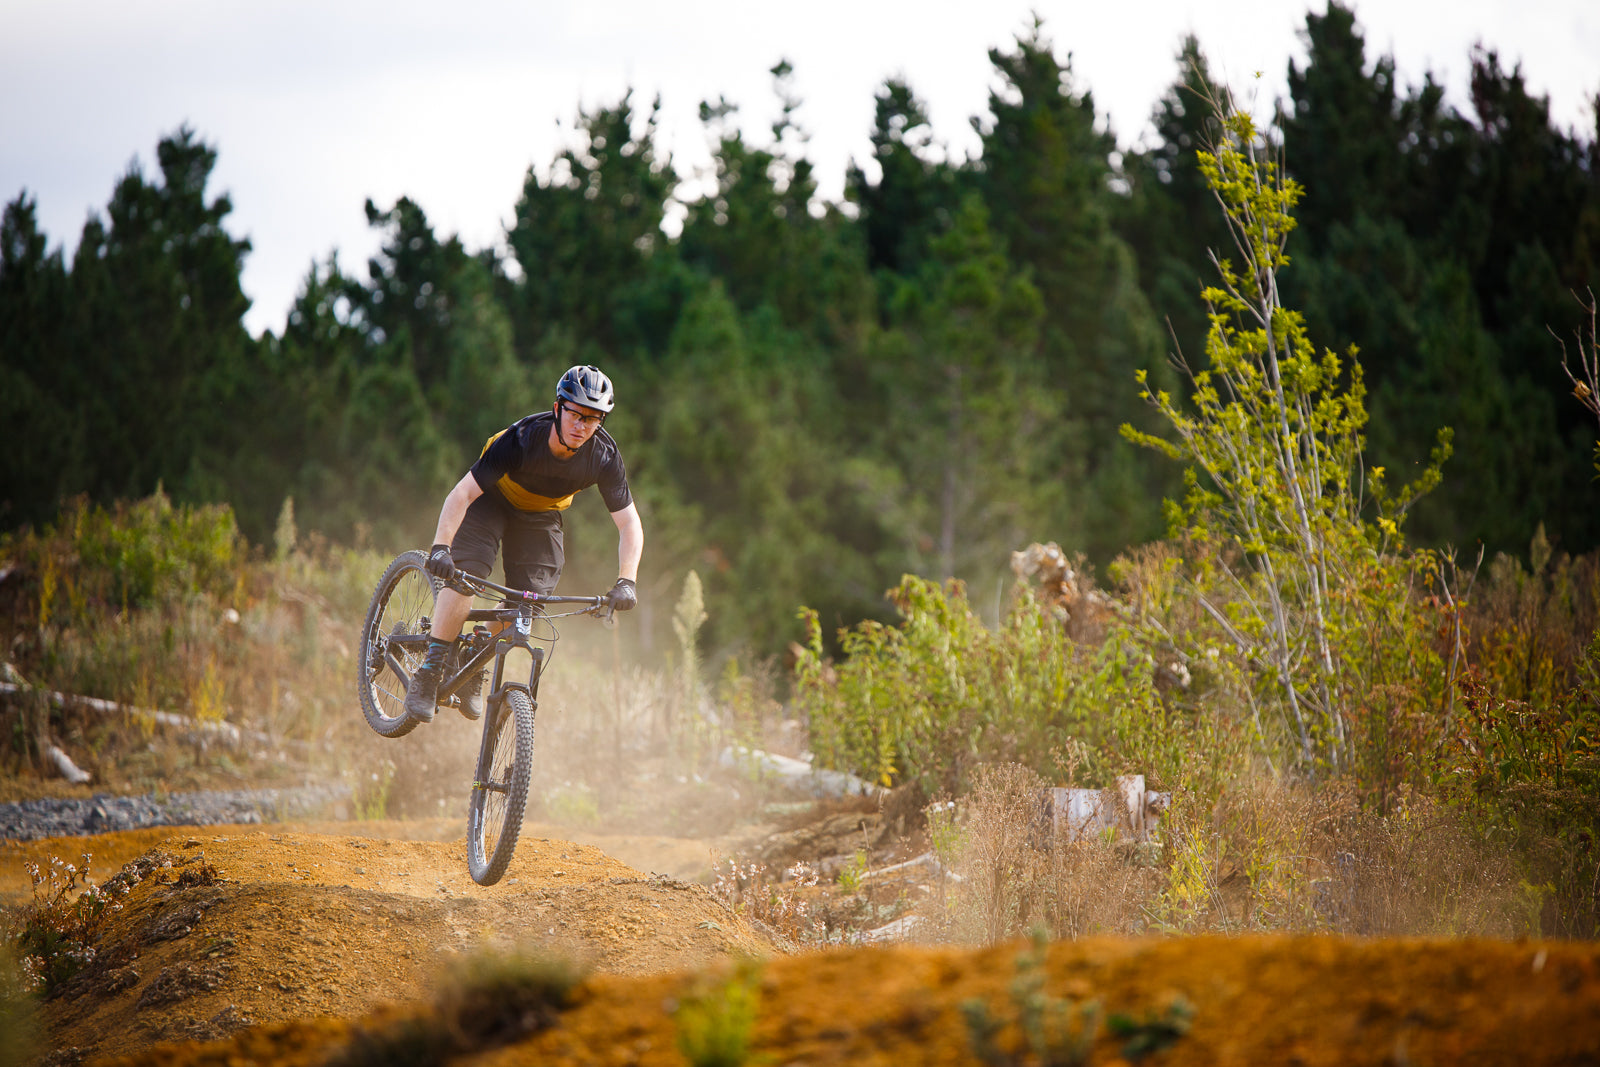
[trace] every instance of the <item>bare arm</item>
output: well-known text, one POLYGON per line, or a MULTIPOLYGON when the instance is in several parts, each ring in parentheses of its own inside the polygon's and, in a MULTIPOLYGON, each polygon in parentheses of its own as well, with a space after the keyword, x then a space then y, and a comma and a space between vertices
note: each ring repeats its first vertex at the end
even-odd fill
POLYGON ((442 507, 434 540, 435 544, 451 545, 458 529, 470 504, 482 495, 483 490, 469 471, 456 485, 447 496, 442 507))
POLYGON ((630 502, 629 506, 611 514, 619 532, 618 558, 619 562, 619 577, 636 581, 644 543, 642 524, 635 504, 630 502))

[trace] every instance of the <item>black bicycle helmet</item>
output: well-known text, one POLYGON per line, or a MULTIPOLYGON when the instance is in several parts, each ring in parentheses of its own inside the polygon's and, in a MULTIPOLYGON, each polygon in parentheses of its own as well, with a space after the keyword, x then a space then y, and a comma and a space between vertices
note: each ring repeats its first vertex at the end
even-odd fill
POLYGON ((556 395, 558 400, 587 407, 607 414, 613 410, 615 403, 613 386, 609 378, 596 367, 589 365, 572 366, 564 373, 558 384, 556 395))

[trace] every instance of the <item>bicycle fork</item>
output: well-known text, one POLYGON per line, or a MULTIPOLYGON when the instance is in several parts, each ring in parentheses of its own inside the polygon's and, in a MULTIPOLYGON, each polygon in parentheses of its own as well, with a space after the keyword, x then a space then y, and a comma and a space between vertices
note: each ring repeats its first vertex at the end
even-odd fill
POLYGON ((506 683, 504 679, 505 650, 496 656, 490 692, 487 699, 473 788, 504 793, 509 787, 509 782, 494 779, 492 762, 496 746, 495 741, 501 725, 501 713, 507 693, 514 689, 527 692, 531 710, 536 714, 538 707, 538 685, 546 657, 546 649, 519 641, 509 647, 526 647, 532 659, 528 684, 506 683))

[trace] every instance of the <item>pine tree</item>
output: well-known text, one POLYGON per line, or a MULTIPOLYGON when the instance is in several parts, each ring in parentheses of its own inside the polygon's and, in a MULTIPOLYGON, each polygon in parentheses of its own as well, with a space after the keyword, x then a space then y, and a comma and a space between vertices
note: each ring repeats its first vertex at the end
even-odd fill
POLYGON ((1131 251, 1111 229, 1110 153, 1116 145, 1110 130, 1097 128, 1092 95, 1075 89, 1070 67, 1058 60, 1038 21, 1010 53, 992 49, 989 56, 1005 85, 989 96, 990 118, 977 124, 984 145, 976 181, 1012 263, 1029 272, 1046 308, 1040 338, 1048 387, 1063 397, 1067 433, 1055 476, 1083 540, 1075 546, 1099 561, 1161 532, 1159 502, 1174 473, 1118 436, 1124 422, 1155 427, 1132 384, 1141 369, 1165 384, 1170 375, 1159 326, 1141 289, 1131 251))
POLYGON ((773 126, 771 147, 752 147, 732 120, 738 108, 725 100, 701 103, 700 118, 715 139, 715 189, 689 204, 677 248, 685 264, 709 277, 719 279, 740 310, 749 311, 766 304, 787 324, 834 343, 846 343, 873 309, 866 299, 861 252, 847 223, 836 211, 818 202, 812 164, 802 153, 807 136, 794 119, 800 103, 791 86, 793 71, 786 61, 771 68, 782 111, 773 126))
POLYGON ((69 312, 68 277, 61 250, 48 251, 46 236, 38 230, 35 201, 24 192, 6 206, 0 224, 0 424, 7 427, 7 460, 0 467, 0 526, 43 522, 53 517, 60 498, 86 486, 88 477, 88 426, 75 414, 66 386, 72 383, 65 330, 69 312))
POLYGON ((575 143, 558 154, 544 178, 530 168, 507 237, 519 276, 505 286, 517 348, 524 362, 534 362, 542 342, 555 332, 573 337, 588 361, 604 363, 608 357, 632 361, 664 344, 688 287, 672 255, 662 255, 666 241, 661 229, 666 203, 677 184, 669 156, 658 156, 655 141, 660 105, 658 98, 641 122, 635 114, 631 92, 615 105, 578 114, 575 143))

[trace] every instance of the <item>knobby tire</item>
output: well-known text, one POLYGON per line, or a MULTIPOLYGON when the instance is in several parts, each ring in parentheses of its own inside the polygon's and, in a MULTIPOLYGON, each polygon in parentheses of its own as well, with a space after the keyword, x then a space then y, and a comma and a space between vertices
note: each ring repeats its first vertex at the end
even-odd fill
MULTIPOLYGON (((433 614, 436 584, 425 571, 426 556, 412 549, 394 558, 379 580, 368 609, 362 632, 357 666, 359 702, 369 726, 380 735, 391 739, 406 735, 418 725, 418 721, 406 715, 404 708, 406 681, 394 672, 387 650, 387 637, 396 634, 419 634, 421 617, 433 614)), ((423 659, 420 650, 397 656, 409 676, 423 659)))
POLYGON ((468 848, 469 871, 475 882, 486 886, 498 883, 508 867, 520 834, 531 778, 534 731, 534 711, 529 696, 519 689, 509 690, 504 700, 486 717, 484 738, 469 805, 468 848))

